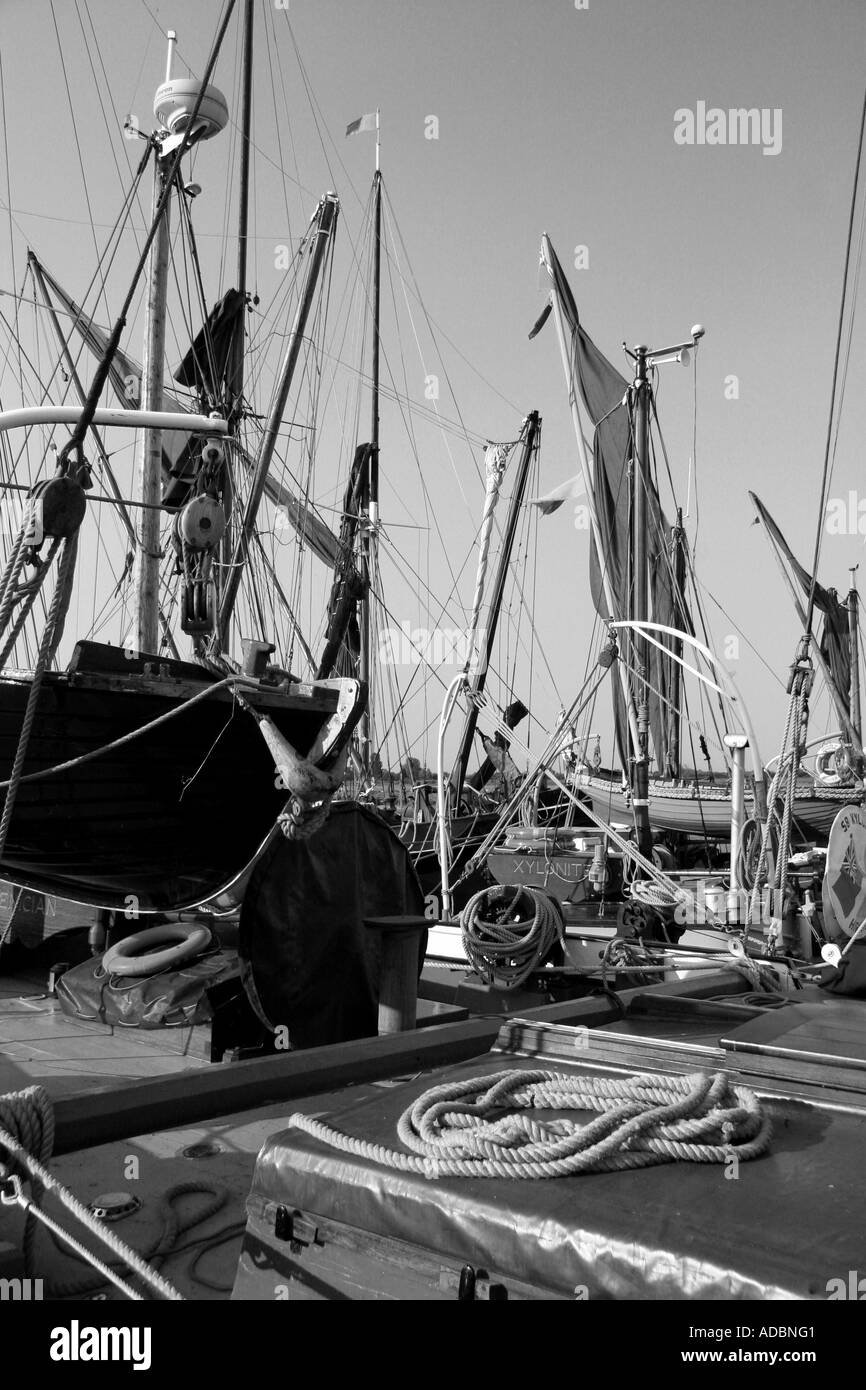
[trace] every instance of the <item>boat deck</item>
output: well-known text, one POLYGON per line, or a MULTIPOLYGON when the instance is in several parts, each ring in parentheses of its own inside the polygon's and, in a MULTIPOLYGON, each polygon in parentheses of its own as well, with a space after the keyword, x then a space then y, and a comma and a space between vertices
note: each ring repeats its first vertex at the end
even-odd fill
MULTIPOLYGON (((738 1273, 736 1241, 728 1254, 734 1283, 707 1285, 696 1297, 821 1297, 826 1280, 839 1269, 863 1268, 855 1181, 848 1168, 866 1112, 866 1002, 831 997, 814 986, 763 1005, 741 977, 728 969, 652 987, 619 989, 618 998, 591 996, 538 1007, 521 1019, 462 1017, 414 1032, 214 1067, 198 1054, 197 1030, 111 1031, 66 1019, 45 993, 44 975, 35 971, 0 980, 0 1091, 43 1081, 54 1100, 57 1130, 52 1172, 85 1202, 107 1193, 131 1193, 141 1205, 113 1229, 144 1254, 154 1248, 165 1226, 166 1196, 178 1184, 198 1186, 179 1199, 182 1228, 161 1269, 186 1299, 228 1299, 235 1281, 257 1155, 295 1110, 322 1116, 353 1133, 354 1115, 403 1109, 392 1088, 404 1087, 411 1096, 447 1075, 517 1066, 585 1069, 594 1074, 721 1071, 753 1089, 773 1107, 778 1134, 769 1157, 749 1166, 748 1184, 762 1200, 744 1205, 742 1219, 752 1223, 750 1267, 738 1273), (817 1274, 806 1279, 779 1217, 797 1185, 813 1182, 816 1210, 830 1204, 835 1222, 827 1250, 818 1224, 811 1232, 817 1274), (764 1278, 763 1251, 774 1252, 778 1259, 764 1278), (843 1129, 845 1142, 838 1150, 832 1136, 843 1129), (210 1209, 210 1215, 196 1224, 195 1213, 210 1209)), ((635 1261, 598 1289, 603 1297, 677 1298, 679 1260, 692 1256, 677 1244, 679 1225, 666 1217, 672 1194, 686 1184, 696 1201, 687 1240, 714 1249, 711 1208, 728 1187, 710 1165, 684 1165, 674 1190, 664 1169, 576 1180, 582 1204, 582 1182, 605 1183, 614 1205, 590 1205, 573 1226, 575 1248, 597 1249, 613 1236, 619 1201, 632 1210, 637 1189, 656 1188, 658 1227, 651 1234, 675 1275, 655 1293, 635 1261)), ((82 1267, 41 1232, 35 1276, 45 1279, 47 1297, 81 1298, 82 1267)), ((5 1208, 0 1218, 0 1278, 21 1275, 21 1217, 5 1208)))

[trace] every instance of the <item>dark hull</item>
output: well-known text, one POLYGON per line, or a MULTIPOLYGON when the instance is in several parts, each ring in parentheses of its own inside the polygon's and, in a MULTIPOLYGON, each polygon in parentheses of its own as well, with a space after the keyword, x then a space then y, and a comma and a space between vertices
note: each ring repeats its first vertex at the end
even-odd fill
MULTIPOLYGON (((1 875, 33 891, 125 911, 131 917, 141 912, 176 911, 210 898, 234 880, 255 856, 285 804, 288 793, 277 788, 273 761, 253 718, 224 690, 191 708, 183 709, 197 682, 168 675, 119 675, 80 670, 45 677, 25 763, 27 775, 98 749, 169 712, 181 710, 175 717, 129 744, 71 770, 20 786, 0 868, 1 875)), ((271 691, 250 696, 250 704, 267 713, 299 753, 307 753, 338 702, 335 690, 295 686, 286 693, 271 691)), ((11 772, 29 689, 27 678, 8 677, 0 681, 0 778, 6 780, 11 772)), ((212 683, 206 672, 197 672, 199 690, 212 683)))

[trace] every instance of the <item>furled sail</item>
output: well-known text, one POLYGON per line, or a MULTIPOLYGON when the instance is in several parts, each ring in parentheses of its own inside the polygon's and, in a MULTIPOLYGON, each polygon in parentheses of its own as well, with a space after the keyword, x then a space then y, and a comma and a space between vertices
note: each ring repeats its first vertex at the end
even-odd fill
POLYGON ((219 399, 240 317, 245 307, 245 297, 236 289, 229 289, 209 313, 207 324, 200 329, 183 360, 173 373, 177 382, 195 391, 197 395, 211 401, 219 399))
POLYGON ((325 647, 318 671, 318 678, 327 678, 335 671, 343 675, 349 674, 356 666, 360 654, 361 638, 357 615, 357 603, 364 594, 365 588, 355 563, 354 546, 361 520, 362 494, 368 477, 372 447, 369 443, 357 445, 344 496, 338 555, 328 607, 325 647))
MULTIPOLYGON (((270 474, 265 483, 266 496, 281 510, 296 533, 327 566, 335 566, 340 553, 338 539, 318 514, 270 474)), ((163 501, 170 506, 182 506, 193 478, 192 437, 176 430, 163 435, 163 501)), ((109 334, 81 309, 39 261, 44 280, 70 317, 71 325, 94 355, 103 357, 108 346, 109 334)), ((119 348, 114 354, 109 379, 120 404, 129 409, 138 406, 142 369, 141 364, 119 348)), ((177 380, 201 385, 205 378, 211 380, 211 369, 203 367, 204 339, 200 334, 178 371, 177 380)), ((229 291, 216 307, 211 317, 222 330, 217 343, 220 352, 227 352, 233 318, 239 307, 236 291, 229 291)), ((180 413, 189 412, 189 405, 168 390, 163 389, 164 409, 180 413)), ((243 448, 237 447, 237 455, 242 467, 251 474, 255 464, 243 448)))
MULTIPOLYGON (((631 386, 597 348, 581 324, 574 299, 561 265, 550 247, 550 269, 552 285, 570 341, 571 391, 577 393, 595 429, 593 440, 593 489, 601 552, 592 537, 590 560, 590 584, 594 606, 602 619, 623 618, 630 616, 631 560, 631 470, 634 440, 631 386), (608 578, 616 612, 610 614, 604 591, 602 566, 608 578)), ((670 556, 672 528, 665 517, 655 485, 648 476, 646 507, 650 621, 693 631, 684 596, 677 592, 670 556)), ((657 768, 664 774, 672 770, 668 705, 674 685, 671 658, 652 646, 649 651, 648 692, 650 730, 657 768)), ((620 687, 614 683, 617 738, 622 758, 626 751, 626 716, 620 687)), ((542 502, 562 500, 552 495, 542 502)))

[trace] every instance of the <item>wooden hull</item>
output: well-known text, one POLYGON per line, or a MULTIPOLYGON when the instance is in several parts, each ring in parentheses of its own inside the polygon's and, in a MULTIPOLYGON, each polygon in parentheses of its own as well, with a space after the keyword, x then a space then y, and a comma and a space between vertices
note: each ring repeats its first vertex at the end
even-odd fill
MULTIPOLYGON (((694 836, 727 839, 730 835, 731 813, 731 796, 719 787, 701 784, 699 793, 690 787, 669 787, 651 783, 649 795, 649 819, 653 830, 683 833, 694 836)), ((804 832, 811 837, 826 840, 839 808, 851 801, 851 789, 840 788, 819 797, 804 791, 795 798, 795 818, 804 832)), ((579 788, 590 798, 594 812, 608 821, 632 822, 633 815, 631 800, 623 794, 619 783, 601 776, 582 774, 578 780, 579 788)))
MULTIPOLYGON (((287 793, 277 787, 273 761, 254 719, 224 690, 190 708, 184 706, 197 685, 186 666, 179 679, 164 662, 162 674, 121 675, 83 670, 45 677, 25 763, 25 774, 42 771, 96 750, 170 712, 176 716, 126 745, 66 771, 20 785, 0 867, 0 874, 29 890, 135 914, 181 910, 211 898, 240 874, 257 853, 286 802, 287 793)), ((249 702, 268 715, 298 752, 307 753, 326 721, 335 714, 337 691, 323 687, 290 687, 288 691, 256 691, 249 702)), ((7 780, 11 772, 30 685, 28 678, 11 676, 0 680, 0 779, 7 780)), ((213 682, 206 672, 196 672, 199 690, 213 682)))

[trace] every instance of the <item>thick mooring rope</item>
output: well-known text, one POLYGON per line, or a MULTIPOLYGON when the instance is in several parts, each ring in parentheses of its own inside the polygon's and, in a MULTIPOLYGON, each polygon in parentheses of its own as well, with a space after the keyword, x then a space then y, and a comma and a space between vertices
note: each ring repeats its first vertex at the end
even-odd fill
POLYGON ((756 1159, 770 1147, 771 1127, 753 1092, 731 1084, 726 1075, 646 1076, 618 1079, 540 1071, 510 1070, 443 1084, 426 1091, 399 1117, 398 1136, 408 1154, 346 1135, 308 1115, 293 1113, 289 1123, 332 1147, 401 1171, 419 1173, 432 1180, 444 1176, 543 1179, 642 1167, 674 1161, 721 1163, 756 1159), (544 1121, 520 1111, 546 1110, 600 1111, 598 1118, 585 1125, 565 1117, 544 1121))
POLYGON ((0 1180, 11 1184, 15 1190, 3 1200, 20 1205, 26 1212, 24 1243, 25 1270, 33 1271, 37 1220, 43 1223, 110 1282, 115 1283, 130 1299, 141 1300, 141 1294, 125 1284, 109 1266, 62 1228, 40 1208, 46 1191, 51 1192, 88 1232, 104 1244, 156 1294, 165 1299, 182 1301, 182 1296, 172 1284, 147 1264, 140 1254, 120 1238, 52 1175, 46 1166, 53 1148, 54 1118, 50 1099, 42 1087, 34 1086, 22 1091, 0 1096, 0 1180), (27 1197, 19 1185, 22 1175, 32 1183, 32 1197, 27 1197))
POLYGON ((463 948, 473 970, 492 988, 506 992, 516 989, 542 964, 556 943, 564 941, 564 918, 558 902, 549 895, 537 889, 522 886, 512 887, 498 885, 480 891, 471 898, 461 913, 460 922, 463 948))

